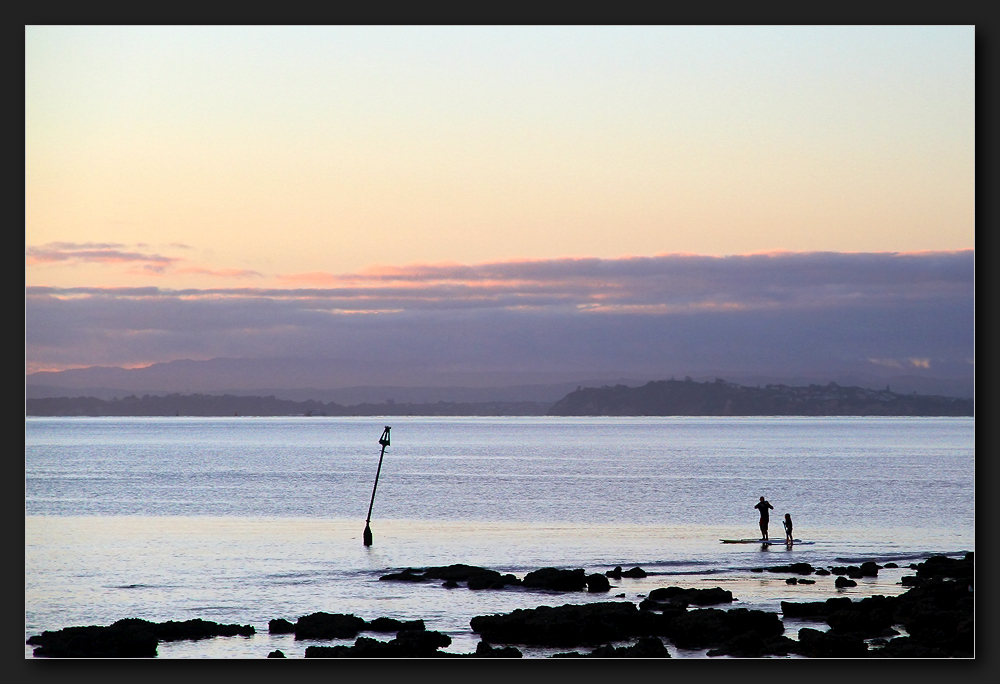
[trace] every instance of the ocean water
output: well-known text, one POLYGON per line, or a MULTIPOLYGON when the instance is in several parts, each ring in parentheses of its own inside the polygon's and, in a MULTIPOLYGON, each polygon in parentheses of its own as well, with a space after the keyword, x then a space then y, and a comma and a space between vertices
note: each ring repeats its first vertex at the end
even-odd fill
MULTIPOLYGON (((480 639, 469 628, 470 617, 522 608, 604 600, 636 600, 658 586, 723 587, 732 590, 738 606, 780 611, 780 601, 901 593, 906 565, 933 554, 975 551, 974 418, 692 418, 402 417, 178 418, 27 418, 25 439, 25 636, 75 625, 106 624, 128 616, 157 621, 196 619, 255 625, 257 635, 159 645, 159 658, 257 658, 277 648, 299 658, 309 644, 322 643, 267 633, 267 622, 320 611, 416 619, 454 639, 447 652, 471 652, 480 639), (586 569, 588 573, 640 565, 650 576, 613 582, 610 594, 558 593, 510 588, 493 592, 377 580, 395 569, 466 563, 518 574, 548 566, 586 569), (817 566, 856 564, 866 560, 901 564, 849 589, 834 589, 833 576, 815 577, 816 585, 786 585, 783 575, 752 571, 766 565, 807 562, 817 566), (771 537, 782 538, 780 517, 791 512, 799 545, 720 544, 720 538, 758 538, 756 503, 762 494, 773 504, 771 537), (361 537, 379 457, 378 439, 385 424, 392 425, 392 442, 385 454, 372 514, 373 547, 363 547, 361 537)), ((704 652, 686 652, 667 645, 674 657, 704 657, 704 652)), ((550 655, 553 649, 523 649, 529 658, 550 655)), ((786 633, 793 638, 800 624, 786 619, 786 633)))

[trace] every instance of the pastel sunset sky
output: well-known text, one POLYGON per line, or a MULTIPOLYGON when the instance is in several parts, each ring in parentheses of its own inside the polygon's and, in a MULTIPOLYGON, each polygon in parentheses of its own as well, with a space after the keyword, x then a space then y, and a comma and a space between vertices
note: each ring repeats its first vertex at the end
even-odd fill
POLYGON ((133 367, 180 359, 317 357, 359 367, 388 359, 442 373, 545 369, 672 374, 710 368, 780 371, 768 339, 795 328, 799 345, 780 348, 794 367, 974 368, 975 114, 974 26, 260 27, 27 26, 25 32, 26 373, 97 365, 133 367), (745 338, 748 321, 777 320, 768 332, 745 338), (932 320, 949 329, 925 335, 932 320))

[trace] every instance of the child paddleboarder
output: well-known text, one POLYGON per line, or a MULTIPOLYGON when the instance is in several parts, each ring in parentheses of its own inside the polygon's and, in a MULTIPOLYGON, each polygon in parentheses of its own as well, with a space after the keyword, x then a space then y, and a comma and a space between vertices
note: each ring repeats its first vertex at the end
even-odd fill
POLYGON ((785 513, 783 523, 786 535, 786 544, 790 546, 793 542, 793 537, 792 533, 793 529, 793 525, 791 517, 789 513, 785 513))

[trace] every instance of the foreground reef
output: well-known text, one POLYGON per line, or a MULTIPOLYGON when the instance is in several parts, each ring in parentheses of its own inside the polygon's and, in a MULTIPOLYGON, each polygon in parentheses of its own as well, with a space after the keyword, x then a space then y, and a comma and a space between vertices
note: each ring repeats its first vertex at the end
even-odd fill
MULTIPOLYGON (((387 616, 368 621, 354 615, 317 612, 291 621, 281 618, 269 621, 270 634, 294 634, 296 640, 355 639, 354 645, 307 646, 305 658, 522 658, 519 646, 567 649, 551 656, 557 658, 670 658, 664 639, 681 649, 706 649, 708 656, 754 657, 795 655, 818 658, 974 658, 974 553, 959 559, 937 556, 910 566, 916 573, 902 578, 902 584, 911 588, 899 596, 873 596, 855 601, 847 596, 812 602, 781 602, 781 614, 743 608, 720 609, 707 606, 731 603, 735 599, 728 590, 663 587, 652 590, 638 605, 629 601, 611 601, 520 609, 507 613, 472 617, 470 627, 481 639, 474 653, 458 654, 439 651, 452 643, 448 635, 427 629, 423 620, 401 621, 387 616), (829 629, 800 628, 797 641, 786 636, 781 617, 824 623, 829 629), (395 633, 391 641, 359 636, 360 632, 395 633)), ((30 637, 36 657, 114 658, 155 657, 158 642, 226 636, 251 636, 256 632, 251 625, 224 625, 202 620, 157 623, 128 618, 107 626, 71 627, 30 637)), ((544 567, 521 578, 474 566, 456 565, 418 570, 410 568, 379 578, 390 581, 418 582, 439 581, 451 589, 463 581, 470 590, 501 589, 511 586, 552 591, 607 591, 607 577, 646 576, 640 567, 624 572, 618 567, 602 575, 587 575, 583 569, 565 570, 544 567)), ((876 575, 883 566, 870 562, 855 566, 816 568, 804 563, 753 570, 794 575, 788 583, 807 583, 806 575, 837 575, 837 581, 876 575)), ((284 658, 279 649, 266 657, 284 658)))
POLYGON ((158 643, 182 640, 196 640, 220 636, 252 636, 256 629, 250 625, 223 624, 197 619, 181 622, 172 621, 157 623, 132 618, 117 621, 109 626, 89 626, 71 627, 56 631, 47 631, 29 638, 26 643, 34 646, 33 655, 37 657, 102 658, 156 657, 158 643))

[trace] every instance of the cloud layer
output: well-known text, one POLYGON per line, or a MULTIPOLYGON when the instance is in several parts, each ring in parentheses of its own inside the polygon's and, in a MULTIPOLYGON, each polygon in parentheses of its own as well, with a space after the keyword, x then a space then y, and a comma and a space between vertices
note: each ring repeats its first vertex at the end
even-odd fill
MULTIPOLYGON (((719 257, 676 255, 614 259, 570 259, 501 262, 475 265, 445 264, 372 269, 352 274, 311 273, 285 276, 288 288, 223 288, 205 289, 28 287, 26 294, 26 355, 28 371, 97 365, 134 366, 186 358, 291 358, 327 360, 329 384, 353 372, 390 382, 407 374, 424 383, 439 373, 626 372, 659 377, 711 369, 750 372, 815 372, 858 369, 972 374, 974 354, 974 251, 926 253, 780 253, 719 257)), ((86 253, 109 254, 118 248, 112 245, 73 250, 86 253)))
MULTIPOLYGON (((127 245, 118 243, 83 243, 53 242, 42 245, 28 246, 25 251, 25 263, 27 268, 56 264, 72 266, 94 264, 124 267, 126 272, 146 276, 189 274, 238 279, 252 277, 259 278, 263 275, 253 270, 228 268, 214 269, 196 265, 186 265, 188 260, 181 257, 166 256, 151 252, 146 244, 127 245)), ((186 245, 172 244, 171 249, 191 249, 186 245)))

